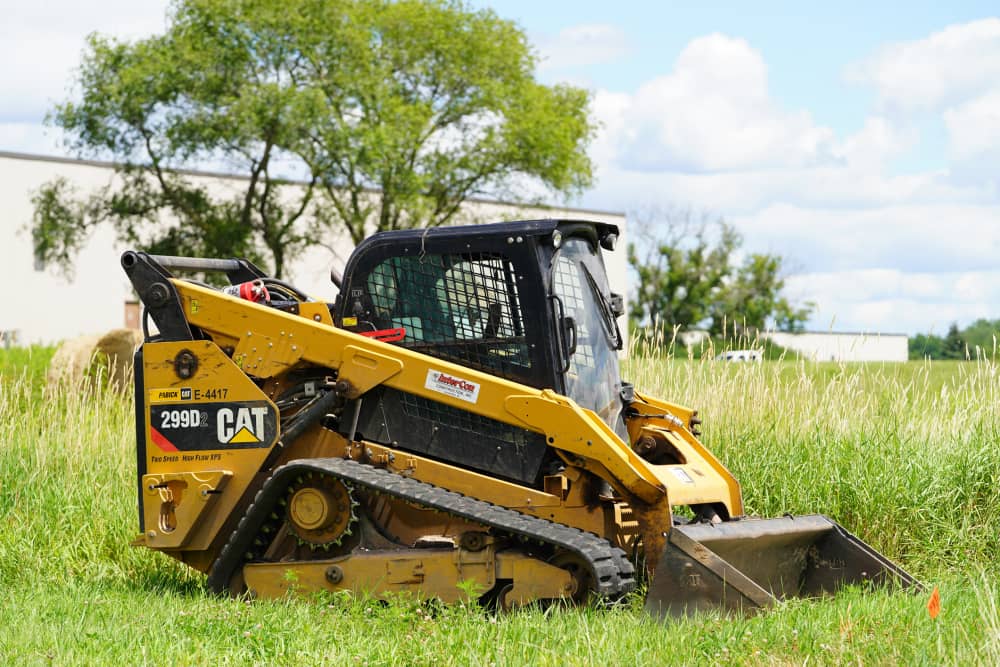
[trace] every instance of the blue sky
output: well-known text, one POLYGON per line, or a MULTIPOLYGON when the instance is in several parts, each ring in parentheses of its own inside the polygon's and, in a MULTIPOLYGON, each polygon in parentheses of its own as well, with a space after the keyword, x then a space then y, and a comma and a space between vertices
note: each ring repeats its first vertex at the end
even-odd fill
MULTIPOLYGON (((492 8, 499 16, 513 20, 526 30, 534 44, 557 47, 560 32, 579 25, 613 25, 622 31, 622 53, 608 61, 541 70, 541 78, 547 82, 570 81, 587 87, 629 92, 663 71, 691 40, 714 32, 744 39, 767 61, 771 97, 784 107, 809 109, 816 122, 830 127, 839 133, 849 133, 861 126, 877 101, 874 89, 850 81, 845 71, 889 43, 917 41, 946 26, 997 15, 995 2, 923 2, 901 3, 846 2, 832 3, 764 2, 714 2, 704 3, 624 2, 609 11, 609 3, 590 0, 578 2, 560 1, 499 0, 474 2, 475 6, 492 8)), ((939 117, 919 118, 921 141, 893 162, 894 171, 905 173, 940 167, 946 139, 939 117)))
POLYGON ((994 6, 983 2, 839 3, 758 3, 536 2, 496 0, 477 3, 521 24, 542 56, 538 75, 547 82, 570 82, 591 89, 603 130, 592 152, 601 175, 597 186, 582 198, 586 205, 626 210, 674 206, 721 215, 737 225, 750 251, 777 252, 788 258, 790 292, 819 305, 810 327, 891 332, 944 331, 950 322, 1000 317, 1000 273, 996 270, 1000 239, 1000 26, 994 6))
MULTIPOLYGON (((944 331, 952 320, 964 325, 979 317, 1000 318, 1000 43, 996 6, 981 2, 830 3, 710 2, 705 3, 475 0, 523 27, 541 57, 537 76, 546 83, 568 82, 591 90, 593 116, 602 126, 590 150, 599 175, 597 185, 570 204, 629 212, 633 226, 643 218, 641 211, 685 209, 727 218, 745 235, 747 251, 777 252, 788 258, 790 294, 819 304, 810 328, 891 332, 944 331)), ((40 125, 46 110, 65 96, 85 35, 93 30, 131 39, 164 28, 163 0, 24 3, 1 0, 0 56, 8 66, 0 74, 0 149, 59 154, 58 137, 40 125)))

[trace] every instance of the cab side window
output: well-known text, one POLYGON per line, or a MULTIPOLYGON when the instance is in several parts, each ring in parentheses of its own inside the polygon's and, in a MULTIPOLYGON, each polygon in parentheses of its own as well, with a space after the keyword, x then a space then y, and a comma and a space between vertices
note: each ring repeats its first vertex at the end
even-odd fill
POLYGON ((526 374, 531 364, 525 332, 525 325, 514 267, 510 259, 495 253, 468 253, 395 257, 387 259, 374 267, 364 281, 366 299, 371 305, 371 328, 404 328, 407 334, 399 344, 436 356, 472 366, 493 374, 515 379, 526 374))

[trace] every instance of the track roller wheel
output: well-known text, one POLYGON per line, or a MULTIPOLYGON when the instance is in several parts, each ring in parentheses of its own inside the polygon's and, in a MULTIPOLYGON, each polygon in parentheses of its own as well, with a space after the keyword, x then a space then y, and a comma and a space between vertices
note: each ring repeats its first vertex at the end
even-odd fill
POLYGON ((569 572, 575 585, 573 590, 567 594, 565 599, 579 605, 586 604, 596 587, 593 575, 585 563, 577 555, 570 552, 559 552, 547 562, 569 572))
POLYGON ((466 531, 461 534, 459 540, 459 546, 463 549, 473 552, 481 551, 487 545, 487 534, 480 531, 466 531))
POLYGON ((345 536, 350 535, 353 524, 358 520, 354 510, 358 503, 354 500, 350 488, 343 482, 331 476, 311 474, 299 479, 289 487, 285 500, 286 522, 291 533, 303 544, 313 549, 327 549, 340 544, 345 536))

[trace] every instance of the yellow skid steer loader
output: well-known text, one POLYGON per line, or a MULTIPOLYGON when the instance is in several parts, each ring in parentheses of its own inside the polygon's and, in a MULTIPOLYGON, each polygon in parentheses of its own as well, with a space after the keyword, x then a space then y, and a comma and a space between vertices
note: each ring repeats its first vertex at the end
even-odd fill
POLYGON ((698 439, 695 411, 643 394, 619 378, 621 297, 610 292, 600 249, 613 250, 619 231, 612 225, 580 221, 542 220, 376 234, 358 246, 346 265, 335 304, 317 301, 243 260, 180 258, 125 252, 121 263, 144 305, 144 343, 136 354, 135 393, 140 537, 136 541, 207 573, 211 590, 271 597, 297 592, 350 590, 382 595, 405 591, 449 602, 475 594, 503 609, 549 600, 617 599, 647 580, 649 613, 662 617, 711 608, 742 609, 770 606, 782 598, 828 594, 847 584, 917 584, 910 576, 835 522, 820 515, 763 520, 744 518, 740 484, 698 439), (232 286, 221 289, 176 274, 224 273, 232 286))

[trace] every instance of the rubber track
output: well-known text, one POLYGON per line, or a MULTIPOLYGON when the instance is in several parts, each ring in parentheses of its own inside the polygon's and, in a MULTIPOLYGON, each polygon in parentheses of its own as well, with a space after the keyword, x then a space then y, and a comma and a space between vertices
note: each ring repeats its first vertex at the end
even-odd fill
POLYGON ((588 564, 596 583, 596 593, 602 597, 615 598, 635 588, 635 569, 623 551, 602 538, 579 529, 528 515, 348 459, 336 458, 297 459, 277 469, 264 484, 212 567, 208 580, 209 588, 218 593, 226 592, 232 575, 243 565, 243 559, 261 527, 273 517, 272 510, 290 483, 303 473, 318 472, 331 475, 360 488, 390 496, 462 518, 520 538, 547 543, 575 554, 588 564))

